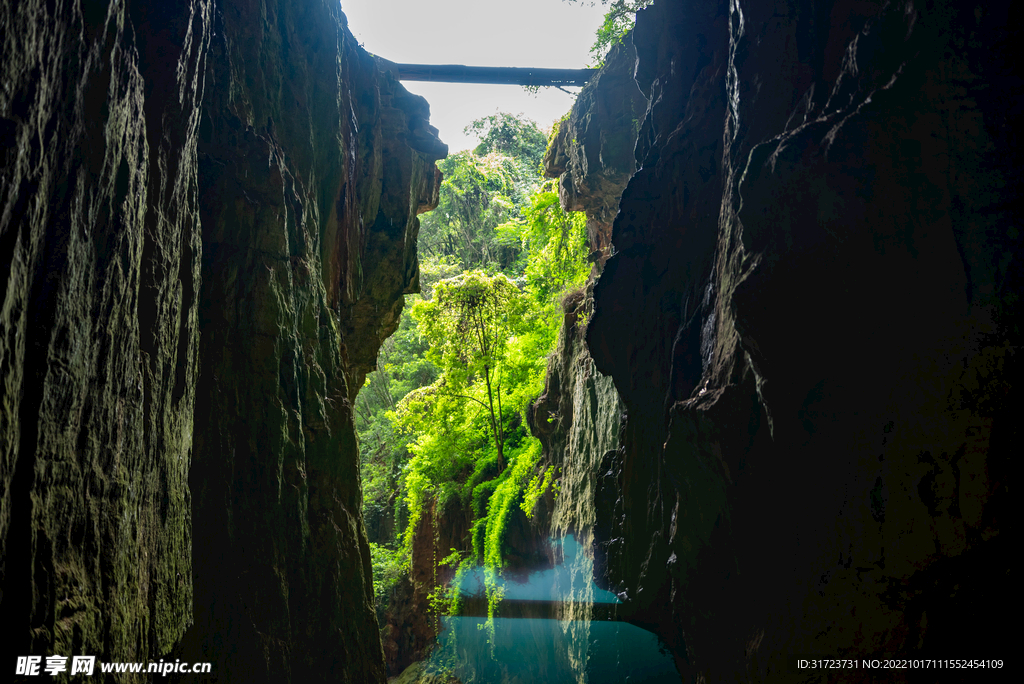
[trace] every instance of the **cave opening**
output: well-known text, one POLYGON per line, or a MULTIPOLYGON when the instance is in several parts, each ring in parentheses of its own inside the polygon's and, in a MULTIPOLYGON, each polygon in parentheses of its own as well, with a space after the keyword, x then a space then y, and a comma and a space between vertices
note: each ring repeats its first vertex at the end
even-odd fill
MULTIPOLYGON (((570 177, 563 168, 574 138, 574 102, 584 101, 577 115, 613 99, 632 122, 643 117, 642 97, 632 79, 631 15, 601 55, 601 66, 574 69, 506 66, 496 50, 484 55, 487 66, 435 63, 413 63, 406 51, 399 62, 367 33, 364 40, 381 69, 428 99, 432 125, 449 100, 464 101, 502 90, 506 108, 479 117, 463 111, 460 126, 477 140, 437 163, 444 177, 435 210, 421 214, 418 235, 419 293, 408 295, 396 333, 385 341, 355 404, 364 484, 364 517, 374 563, 376 600, 389 675, 425 670, 461 681, 680 681, 673 659, 656 634, 630 623, 617 611, 618 597, 594 585, 592 522, 571 523, 573 505, 594 517, 585 493, 573 504, 568 487, 558 500, 560 447, 546 442, 531 424, 556 346, 590 364, 578 340, 585 332, 593 287, 610 250, 608 231, 618 195, 636 167, 632 159, 637 129, 614 132, 621 138, 602 151, 616 178, 593 197, 571 199, 560 185, 570 177), (558 114, 531 106, 533 96, 553 90, 558 114), (444 93, 416 89, 444 83, 444 93), (561 516, 563 528, 552 529, 553 518, 561 516)), ((518 63, 552 63, 558 56, 519 58, 518 63)), ((612 22, 608 8, 600 8, 604 24, 612 22)), ((526 43, 543 40, 538 34, 521 38, 526 43)), ((355 17, 349 24, 363 41, 355 17)), ((633 13, 647 2, 628 3, 633 13)))

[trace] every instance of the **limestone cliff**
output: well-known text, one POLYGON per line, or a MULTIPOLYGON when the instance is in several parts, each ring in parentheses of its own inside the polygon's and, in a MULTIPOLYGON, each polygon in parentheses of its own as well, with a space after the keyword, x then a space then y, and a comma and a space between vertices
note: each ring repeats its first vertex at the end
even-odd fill
MULTIPOLYGON (((636 142, 636 172, 623 192, 611 236, 611 253, 595 286, 586 342, 598 372, 611 376, 627 411, 621 439, 594 474, 598 576, 624 600, 619 615, 657 631, 673 651, 684 681, 791 681, 798 675, 788 657, 801 652, 847 656, 973 653, 972 659, 1011 653, 994 617, 1001 597, 1011 593, 1006 519, 1008 466, 1017 432, 1020 263, 1020 219, 1012 199, 1019 180, 1020 81, 1010 68, 1019 22, 1002 6, 947 2, 706 2, 659 2, 640 14, 631 40, 638 50, 634 78, 649 104, 636 142)), ((857 682, 872 676, 859 671, 839 678, 857 682)))
POLYGON ((192 619, 192 508, 187 481, 193 446, 193 409, 197 371, 200 238, 196 151, 212 18, 209 5, 200 2, 154 7, 142 3, 70 5, 39 2, 4 2, 1 7, 3 88, 0 92, 0 208, 0 397, 0 544, 3 623, 9 627, 3 649, 12 655, 95 654, 106 660, 143 660, 169 652, 192 619))
POLYGON ((417 289, 416 215, 436 204, 439 178, 433 162, 447 152, 427 123, 428 105, 382 72, 349 34, 337 2, 194 2, 170 3, 3 3, 0 164, 0 364, 3 386, 0 408, 0 538, 3 559, 0 602, 11 654, 94 654, 102 661, 154 661, 169 654, 214 663, 210 681, 384 681, 383 657, 373 610, 369 555, 363 530, 351 402, 374 361, 378 345, 396 326, 404 293, 417 289))
POLYGON ((633 78, 637 54, 630 37, 612 47, 607 56, 603 67, 581 91, 568 115, 559 125, 556 135, 544 156, 544 174, 557 179, 560 203, 565 211, 582 211, 586 213, 591 257, 597 274, 611 252, 611 224, 617 212, 619 199, 623 189, 636 170, 636 163, 633 152, 640 124, 647 108, 647 101, 633 78))

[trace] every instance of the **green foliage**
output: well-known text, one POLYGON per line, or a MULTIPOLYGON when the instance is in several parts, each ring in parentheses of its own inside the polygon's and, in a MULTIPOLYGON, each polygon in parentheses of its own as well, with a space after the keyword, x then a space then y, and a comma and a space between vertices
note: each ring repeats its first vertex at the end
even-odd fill
MULTIPOLYGON (((602 5, 610 5, 603 22, 596 32, 596 39, 590 51, 596 66, 601 66, 605 56, 610 48, 621 41, 626 34, 634 27, 636 11, 651 5, 654 0, 600 0, 602 5)), ((581 2, 585 0, 564 0, 572 3, 581 2)))
POLYGON ((401 316, 398 331, 384 342, 379 352, 376 372, 369 374, 355 402, 357 432, 360 444, 360 458, 364 506, 381 509, 392 505, 402 467, 408 459, 408 452, 394 422, 394 412, 399 401, 412 390, 435 381, 440 372, 425 356, 428 345, 417 330, 415 322, 406 309, 401 316))
POLYGON ((555 345, 561 315, 556 296, 566 288, 578 287, 587 275, 585 222, 582 217, 565 214, 558 206, 556 196, 550 191, 535 196, 514 229, 529 256, 523 293, 504 275, 489 276, 477 270, 435 284, 432 300, 420 300, 413 306, 413 317, 430 348, 426 356, 442 372, 433 384, 410 392, 398 405, 395 415, 396 429, 408 437, 407 445, 413 455, 404 472, 403 486, 411 517, 404 542, 409 546, 415 523, 427 501, 458 483, 461 495, 478 521, 474 535, 476 557, 484 558, 486 549, 500 548, 504 520, 514 494, 522 490, 523 463, 517 455, 525 449, 534 457, 540 444, 526 436, 520 417, 543 389, 547 357, 555 345), (517 458, 514 483, 504 485, 501 504, 494 508, 493 499, 504 481, 502 449, 519 439, 508 455, 509 466, 517 458))
MULTIPOLYGON (((433 288, 439 281, 454 277, 464 271, 458 259, 450 255, 430 256, 421 254, 419 266, 421 294, 423 299, 429 300, 433 295, 433 288)), ((403 314, 408 313, 412 304, 421 298, 416 295, 410 295, 406 297, 406 305, 403 314)))
POLYGON ((474 517, 481 520, 486 517, 487 506, 499 482, 497 478, 497 459, 480 458, 477 463, 477 469, 466 485, 471 490, 471 511, 474 517))
POLYGON ((494 264, 500 267, 515 256, 503 252, 491 242, 493 227, 513 216, 514 198, 518 168, 514 160, 495 153, 482 158, 468 151, 450 155, 438 165, 444 177, 440 190, 438 208, 422 217, 419 236, 419 252, 426 257, 451 257, 463 268, 479 267, 494 264))
POLYGON ((499 113, 473 121, 464 130, 465 134, 472 132, 480 138, 481 142, 474 150, 474 154, 482 156, 494 152, 519 160, 525 165, 527 171, 532 170, 538 171, 547 145, 547 137, 532 120, 517 117, 507 113, 499 113))
POLYGON ((394 550, 378 544, 370 543, 371 560, 373 576, 374 602, 379 606, 384 604, 390 591, 395 587, 402 576, 408 573, 409 568, 408 557, 399 550, 394 550))
POLYGON ((504 222, 516 218, 531 193, 535 190, 539 180, 534 169, 528 166, 528 162, 494 151, 482 156, 467 151, 451 155, 437 165, 444 177, 440 190, 438 207, 421 219, 419 239, 421 255, 433 257, 450 257, 456 259, 463 269, 482 268, 494 271, 507 269, 520 255, 520 248, 495 240, 494 228, 504 222))
POLYGON ((521 504, 524 490, 531 473, 538 463, 541 455, 540 441, 532 440, 530 444, 517 456, 508 476, 497 486, 488 506, 488 516, 485 530, 484 561, 487 566, 496 570, 502 569, 504 565, 503 553, 505 536, 509 518, 521 504))
POLYGON ((523 255, 521 245, 503 239, 494 232, 495 227, 507 221, 517 219, 540 183, 539 169, 548 138, 534 121, 506 113, 499 113, 474 121, 465 130, 477 133, 481 141, 475 150, 450 155, 437 165, 444 177, 440 191, 438 208, 422 217, 419 238, 420 257, 449 257, 464 270, 508 271, 513 264, 522 262, 523 255))
POLYGON ((552 485, 553 477, 556 469, 552 466, 546 466, 542 472, 535 475, 526 486, 524 490, 521 508, 528 518, 532 518, 535 506, 540 498, 552 485))
POLYGON ((530 290, 539 306, 545 306, 564 290, 581 285, 586 279, 590 271, 590 266, 587 260, 588 246, 586 218, 583 212, 566 212, 561 209, 552 181, 546 184, 530 198, 530 203, 523 210, 521 219, 509 222, 497 227, 496 232, 514 237, 520 241, 524 252, 529 256, 524 272, 530 290))
POLYGON ((438 209, 422 218, 420 234, 420 295, 410 295, 397 332, 381 349, 376 372, 370 374, 355 404, 365 507, 407 509, 408 516, 385 545, 372 545, 376 591, 387 593, 396 573, 406 572, 418 518, 436 501, 439 509, 461 506, 472 518, 472 550, 446 557, 446 564, 460 563, 451 586, 434 588, 431 601, 438 614, 458 610, 458 580, 475 564, 483 563, 491 617, 501 599, 499 576, 504 565, 508 525, 522 510, 529 514, 546 489, 558 487, 554 468, 536 474, 541 455, 540 443, 527 433, 524 414, 543 389, 547 358, 554 348, 563 314, 559 300, 564 292, 580 289, 590 271, 585 217, 561 211, 553 185, 545 182, 536 171, 547 140, 533 123, 502 113, 470 124, 482 136, 478 150, 450 156, 439 165, 445 177, 438 209))
POLYGON ((443 370, 449 386, 453 391, 463 391, 476 377, 489 381, 489 373, 497 367, 504 358, 510 338, 522 331, 525 302, 519 289, 503 273, 490 276, 478 270, 467 272, 440 282, 434 287, 434 297, 428 301, 419 301, 413 307, 412 314, 430 347, 427 357, 443 370))

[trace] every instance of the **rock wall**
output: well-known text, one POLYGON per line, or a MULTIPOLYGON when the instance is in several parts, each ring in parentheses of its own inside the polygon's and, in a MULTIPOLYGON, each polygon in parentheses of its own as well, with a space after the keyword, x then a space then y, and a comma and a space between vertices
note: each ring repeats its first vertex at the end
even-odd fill
POLYGON ((595 263, 594 274, 598 273, 611 253, 611 229, 622 190, 637 169, 634 153, 637 135, 647 107, 647 101, 634 79, 636 53, 631 38, 611 48, 601 69, 581 91, 567 117, 560 123, 555 137, 545 154, 543 162, 545 176, 557 178, 560 203, 565 211, 586 211, 591 261, 595 263))
POLYGON ((0 548, 3 621, 7 628, 5 667, 13 667, 14 655, 95 654, 106 660, 142 660, 169 652, 192 619, 192 511, 187 479, 192 453, 193 407, 197 367, 200 238, 196 150, 211 23, 210 5, 198 2, 152 8, 143 3, 67 5, 38 2, 4 2, 0 9, 3 30, 0 165, 0 373, 3 382, 0 415, 0 548))
POLYGON ((363 530, 351 402, 376 358, 377 345, 396 327, 404 293, 417 289, 416 215, 435 205, 440 177, 433 162, 447 153, 429 125, 426 101, 409 94, 358 47, 336 2, 194 2, 168 3, 2 3, 4 85, 0 97, 0 341, 0 465, 1 612, 12 636, 4 646, 12 655, 93 654, 101 661, 151 661, 168 656, 214 663, 209 681, 384 681, 384 664, 372 602, 369 555, 363 530))
MULTIPOLYGON (((586 340, 598 371, 612 377, 628 414, 619 448, 603 463, 594 502, 599 579, 625 599, 619 614, 658 632, 673 651, 685 681, 789 681, 798 676, 788 658, 798 653, 853 657, 971 653, 970 658, 1006 657, 1009 641, 994 616, 1010 587, 1006 514, 1009 459, 1017 434, 1019 309, 1021 233, 1013 196, 1019 180, 1020 83, 1009 58, 1020 24, 1005 6, 946 2, 708 2, 659 2, 639 14, 632 41, 637 48, 635 80, 650 104, 636 144, 637 171, 623 193, 611 236, 612 252, 596 285, 586 340)), ((870 680, 864 671, 839 675, 842 681, 870 680)))
MULTIPOLYGON (((543 445, 545 467, 556 468, 559 489, 557 498, 548 493, 538 501, 534 514, 545 522, 556 548, 564 549, 569 536, 580 548, 573 559, 560 552, 554 560, 565 565, 567 583, 555 588, 560 600, 559 614, 565 634, 565 666, 575 681, 585 681, 591 643, 590 622, 593 618, 594 587, 593 576, 604 576, 603 568, 594 566, 595 527, 600 506, 608 507, 611 502, 598 500, 598 490, 616 455, 624 416, 624 407, 611 378, 597 371, 584 342, 585 324, 578 314, 578 310, 593 304, 588 294, 580 293, 579 297, 567 300, 565 316, 557 348, 549 364, 545 390, 531 408, 530 429, 543 445)), ((606 652, 616 648, 619 643, 602 644, 606 652)))
MULTIPOLYGON (((562 122, 544 157, 545 176, 558 178, 560 204, 566 211, 585 211, 593 268, 586 287, 568 294, 563 301, 563 322, 555 352, 549 362, 544 392, 533 404, 528 416, 530 431, 543 443, 542 467, 557 469, 558 497, 549 492, 539 499, 533 513, 543 531, 560 551, 569 542, 580 549, 573 559, 558 550, 553 561, 565 565, 569 582, 555 589, 561 604, 558 611, 565 637, 559 664, 573 681, 586 681, 590 654, 594 595, 592 577, 605 575, 604 567, 595 566, 595 530, 600 506, 610 515, 615 501, 602 500, 597 493, 616 456, 626 411, 611 377, 598 372, 585 341, 593 306, 593 287, 612 251, 612 225, 622 192, 637 169, 633 151, 648 102, 633 78, 637 53, 630 36, 610 50, 603 67, 582 90, 568 116, 562 122)), ((601 645, 606 654, 621 646, 615 641, 601 645)))
POLYGON ((456 569, 440 563, 455 549, 463 553, 471 550, 470 514, 456 497, 442 503, 433 499, 418 518, 413 538, 409 573, 401 578, 388 597, 386 610, 381 618, 385 660, 388 676, 399 676, 415 662, 425 660, 434 648, 441 625, 441 617, 434 609, 429 596, 452 581, 456 569))

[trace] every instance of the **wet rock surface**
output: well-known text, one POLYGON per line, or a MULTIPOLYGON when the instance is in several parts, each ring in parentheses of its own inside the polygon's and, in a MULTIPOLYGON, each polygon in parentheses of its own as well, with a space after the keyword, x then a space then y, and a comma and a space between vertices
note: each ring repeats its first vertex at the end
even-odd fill
POLYGON ((429 126, 427 102, 408 93, 357 46, 336 3, 310 1, 282 5, 188 2, 169 5, 5 3, 2 10, 4 87, 0 99, 2 157, 0 233, 0 365, 3 385, 0 436, 2 610, 11 654, 96 654, 101 662, 155 660, 169 656, 214 663, 209 681, 384 681, 384 663, 373 609, 369 554, 363 527, 351 402, 375 360, 378 345, 396 327, 404 292, 416 291, 416 215, 435 205, 440 177, 433 162, 447 151, 429 126))
POLYGON ((192 456, 193 406, 197 371, 200 237, 196 150, 212 17, 210 5, 198 2, 155 7, 140 3, 92 3, 83 8, 26 1, 3 4, 0 106, 0 502, 0 611, 8 630, 3 649, 10 668, 16 655, 95 654, 106 660, 137 661, 168 653, 192 620, 192 511, 187 479, 192 456), (133 27, 161 27, 141 36, 133 27))
POLYGON ((599 272, 611 251, 611 224, 617 212, 618 201, 623 189, 636 170, 634 151, 638 133, 648 102, 634 79, 636 50, 628 35, 625 41, 612 47, 601 69, 581 91, 569 113, 559 125, 555 138, 546 152, 543 162, 545 176, 558 179, 559 198, 563 210, 586 212, 591 259, 595 264, 595 272, 599 272))
MULTIPOLYGON (((549 529, 594 537, 589 572, 620 598, 616 616, 654 630, 671 649, 684 681, 792 681, 790 655, 1006 658, 1013 652, 999 616, 1009 595, 1008 465, 1018 439, 1020 286, 1020 81, 1012 68, 1020 18, 999 3, 665 1, 641 12, 632 37, 582 95, 546 162, 567 208, 587 210, 597 282, 566 303, 566 330, 530 426, 545 444, 545 465, 562 468, 562 495, 542 497, 532 521, 513 521, 513 565, 530 568, 549 529)), ((216 681, 384 681, 385 661, 372 605, 369 556, 362 523, 351 401, 400 314, 401 294, 417 289, 416 215, 436 203, 441 144, 427 122, 427 107, 356 46, 336 3, 43 3, 4 3, 0 101, 0 604, 9 654, 96 654, 101 661, 209 660, 216 681)), ((437 583, 437 551, 465 547, 469 525, 431 510, 414 570, 437 583)), ((410 583, 393 619, 416 626, 388 662, 395 669, 423 656, 432 634, 423 593, 410 583)), ((582 617, 585 595, 563 604, 563 616, 582 617)), ((869 681, 864 671, 837 674, 836 681, 869 681)))
MULTIPOLYGON (((994 618, 1001 596, 1010 591, 1006 510, 1009 457, 1018 431, 1011 407, 1019 403, 1017 297, 1020 287, 1020 223, 1013 202, 1018 173, 1019 82, 1008 59, 1018 25, 1005 8, 961 3, 810 3, 664 2, 640 13, 632 40, 638 47, 637 82, 652 103, 638 135, 636 173, 623 194, 611 239, 614 249, 596 286, 587 342, 598 370, 612 377, 628 412, 621 447, 605 464, 611 471, 597 495, 599 546, 608 549, 606 582, 626 600, 620 611, 663 636, 686 681, 791 681, 790 655, 812 653, 856 657, 974 652, 979 659, 1011 652, 994 618)), ((870 674, 845 672, 841 681, 868 681, 870 674)))

